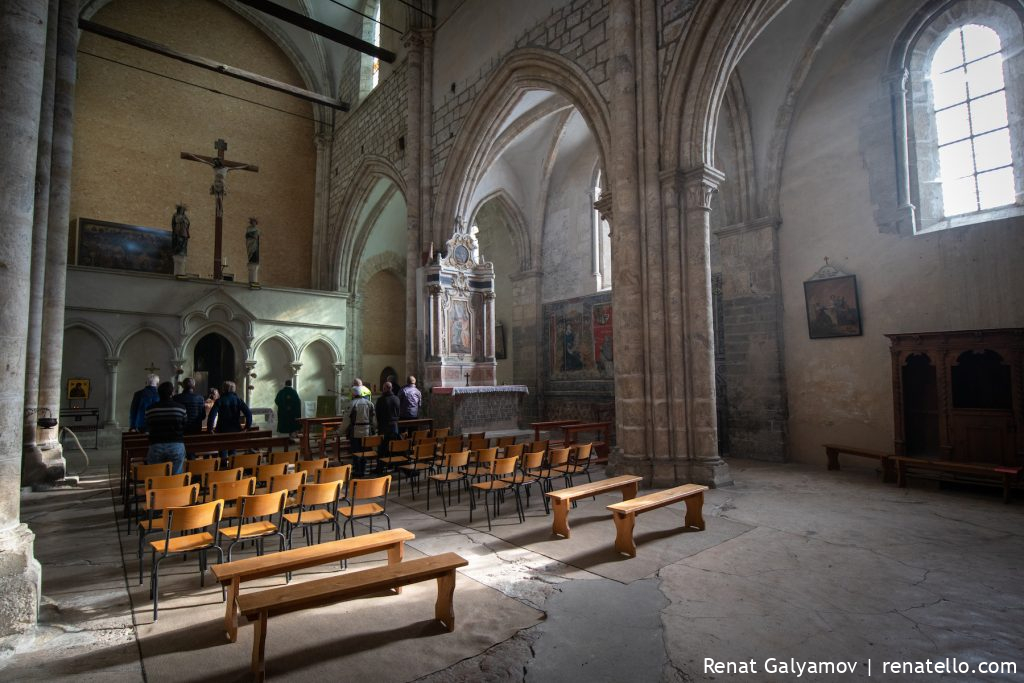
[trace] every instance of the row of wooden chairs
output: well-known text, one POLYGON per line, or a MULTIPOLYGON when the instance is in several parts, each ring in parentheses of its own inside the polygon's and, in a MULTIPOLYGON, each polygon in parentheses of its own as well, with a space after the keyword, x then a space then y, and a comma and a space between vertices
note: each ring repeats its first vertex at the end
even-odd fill
POLYGON ((272 477, 267 493, 256 493, 256 477, 213 484, 212 501, 199 503, 199 483, 189 483, 190 473, 150 479, 154 486, 148 490, 145 504, 147 517, 139 522, 139 583, 143 582, 143 549, 146 536, 163 532, 164 539, 149 542, 151 553, 151 595, 154 605, 154 621, 158 618, 159 564, 171 554, 198 553, 201 586, 204 582, 208 551, 216 550, 219 561, 224 561, 222 537, 231 541, 226 550, 229 562, 235 545, 247 541, 255 542, 257 555, 263 554, 265 539, 275 536, 279 539, 278 550, 292 547, 294 530, 301 529, 307 545, 312 545, 315 531, 318 544, 322 539, 323 528, 333 529, 335 541, 347 533, 348 527, 355 536, 355 519, 369 518, 372 533, 373 517, 384 516, 390 530, 391 523, 386 511, 387 498, 391 482, 391 476, 367 480, 350 479, 350 465, 317 470, 318 483, 307 483, 305 471, 272 477), (179 486, 159 487, 175 477, 185 484, 179 486), (339 523, 340 516, 345 519, 344 525, 339 523))

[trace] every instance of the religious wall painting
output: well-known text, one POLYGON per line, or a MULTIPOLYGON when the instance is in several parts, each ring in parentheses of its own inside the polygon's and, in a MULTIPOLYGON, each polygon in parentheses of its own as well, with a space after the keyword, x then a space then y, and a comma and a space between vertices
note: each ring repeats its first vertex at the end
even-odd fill
POLYGON ((855 275, 848 275, 828 264, 826 258, 826 266, 821 269, 809 280, 804 282, 805 296, 809 335, 812 339, 858 336, 862 334, 861 320, 855 275))
POLYGON ((172 254, 172 232, 167 230, 115 223, 91 219, 78 219, 72 262, 76 265, 121 270, 166 274, 172 274, 174 270, 172 254))
POLYGON ((472 355, 472 319, 469 301, 456 299, 452 301, 448 314, 449 348, 449 353, 453 355, 472 355))
POLYGON ((84 401, 88 399, 90 395, 90 378, 68 378, 67 383, 66 396, 68 400, 79 400, 84 401))
POLYGON ((593 306, 592 315, 593 355, 596 367, 604 373, 614 375, 612 303, 601 303, 593 306))

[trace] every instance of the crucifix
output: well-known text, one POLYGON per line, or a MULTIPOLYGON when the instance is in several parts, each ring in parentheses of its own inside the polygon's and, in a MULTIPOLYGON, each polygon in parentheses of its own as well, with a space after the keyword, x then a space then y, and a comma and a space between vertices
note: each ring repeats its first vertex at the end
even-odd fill
POLYGON ((155 374, 160 368, 154 365, 156 363, 151 361, 151 363, 149 367, 143 368, 146 370, 151 374, 155 374))
POLYGON ((223 139, 219 139, 214 142, 217 152, 217 156, 213 157, 185 152, 181 152, 180 158, 188 160, 196 161, 210 165, 214 171, 214 180, 209 192, 215 196, 216 203, 215 218, 214 275, 214 280, 221 280, 223 276, 222 247, 223 215, 223 198, 226 193, 225 181, 227 173, 234 170, 240 170, 258 172, 258 166, 241 162, 226 160, 224 154, 227 148, 227 144, 223 139))

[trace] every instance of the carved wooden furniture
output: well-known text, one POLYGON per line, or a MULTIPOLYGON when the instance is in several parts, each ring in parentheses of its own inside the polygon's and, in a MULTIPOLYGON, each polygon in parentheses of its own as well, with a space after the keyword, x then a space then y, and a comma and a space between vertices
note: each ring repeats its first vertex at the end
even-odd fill
POLYGON ((685 501, 686 507, 684 526, 704 530, 705 524, 702 514, 703 494, 709 489, 706 485, 686 484, 675 488, 656 492, 607 506, 612 512, 616 530, 615 549, 634 558, 636 554, 636 547, 633 535, 636 515, 681 501, 685 501))
POLYGON ((879 460, 881 466, 884 482, 891 483, 896 480, 893 462, 893 454, 873 450, 834 444, 824 444, 828 461, 827 470, 840 470, 839 454, 846 454, 875 459, 879 460))
POLYGON ((237 560, 212 566, 212 570, 217 580, 228 588, 228 597, 225 618, 225 631, 231 643, 236 641, 238 624, 236 606, 241 583, 293 572, 307 568, 346 560, 350 558, 386 551, 389 565, 401 562, 404 556, 404 542, 415 538, 414 534, 404 529, 395 529, 280 552, 237 560))
POLYGON ((436 579, 438 592, 435 608, 435 618, 443 624, 449 632, 455 628, 453 600, 457 568, 466 566, 468 561, 453 552, 440 555, 421 558, 389 565, 261 591, 240 596, 237 601, 240 612, 254 623, 255 630, 253 642, 252 669, 254 680, 265 681, 265 647, 269 617, 374 594, 414 583, 436 579))
POLYGON ((1012 328, 916 334, 888 334, 891 343, 895 440, 895 455, 964 463, 1018 467, 1024 463, 1024 328, 1012 328))
POLYGON ((980 483, 1001 486, 1003 493, 1003 503, 1010 503, 1010 489, 1020 481, 1020 476, 1024 468, 1020 466, 1000 466, 954 462, 898 456, 894 458, 896 468, 898 475, 898 487, 906 487, 908 470, 923 470, 934 471, 954 478, 958 475, 966 475, 980 483))
POLYGON ((636 496, 642 477, 634 475, 623 475, 607 479, 563 489, 556 491, 550 491, 546 494, 553 506, 553 512, 552 533, 560 535, 566 538, 570 538, 570 531, 568 523, 568 513, 572 502, 601 493, 616 491, 622 491, 624 501, 630 500, 636 496))

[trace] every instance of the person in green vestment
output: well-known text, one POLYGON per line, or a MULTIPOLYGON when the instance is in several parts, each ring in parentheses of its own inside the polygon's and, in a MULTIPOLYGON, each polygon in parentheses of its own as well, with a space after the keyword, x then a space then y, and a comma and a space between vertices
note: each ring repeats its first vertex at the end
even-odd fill
POLYGON ((281 433, 286 433, 293 438, 301 427, 297 420, 301 415, 301 401, 299 395, 292 387, 292 380, 287 380, 284 387, 278 393, 275 398, 275 404, 278 412, 276 432, 281 433))

